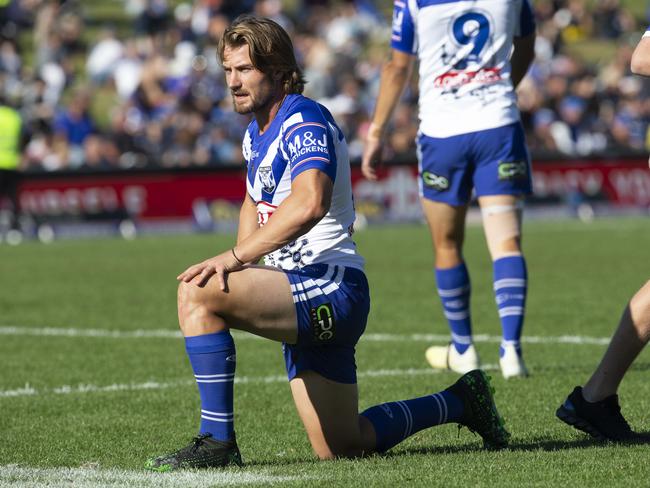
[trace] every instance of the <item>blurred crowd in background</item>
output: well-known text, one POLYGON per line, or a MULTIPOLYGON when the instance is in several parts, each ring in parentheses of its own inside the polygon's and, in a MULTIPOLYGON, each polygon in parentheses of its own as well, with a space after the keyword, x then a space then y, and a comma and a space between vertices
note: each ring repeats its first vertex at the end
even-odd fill
MULTIPOLYGON (((389 54, 391 3, 371 0, 201 0, 183 2, 167 0, 68 1, 64 0, 0 0, 0 101, 20 110, 26 130, 23 168, 36 171, 242 164, 241 137, 251 117, 234 113, 216 53, 216 46, 224 29, 237 15, 248 12, 274 19, 289 31, 308 82, 304 93, 327 106, 345 131, 353 159, 359 158, 378 89, 381 66, 389 54)), ((631 53, 649 21, 623 7, 619 0, 533 0, 538 23, 535 64, 518 90, 522 117, 533 156, 583 156, 647 151, 650 146, 650 83, 629 73, 631 53)), ((397 109, 389 139, 387 158, 413 157, 417 123, 417 80, 413 80, 397 109)))

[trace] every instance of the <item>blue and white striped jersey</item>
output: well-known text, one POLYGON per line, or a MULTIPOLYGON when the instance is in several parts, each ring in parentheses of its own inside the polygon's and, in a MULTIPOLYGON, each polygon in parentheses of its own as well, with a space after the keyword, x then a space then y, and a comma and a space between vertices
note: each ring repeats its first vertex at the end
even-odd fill
POLYGON ((308 232, 288 245, 265 256, 265 264, 285 269, 301 268, 306 265, 320 263, 333 264, 363 269, 364 260, 356 251, 356 247, 351 237, 355 218, 351 185, 349 157, 345 139, 328 110, 320 104, 301 95, 288 95, 267 130, 261 135, 255 118, 248 126, 243 142, 243 152, 247 165, 247 192, 257 205, 259 226, 263 226, 277 208, 290 193, 292 180, 305 170, 315 168, 327 174, 334 183, 330 209, 323 219, 308 232))
POLYGON ((393 49, 417 55, 419 59, 419 112, 421 133, 431 137, 446 137, 505 126, 519 120, 516 97, 510 78, 511 71, 510 58, 514 37, 524 37, 534 32, 535 22, 529 0, 394 0, 394 8, 391 45, 393 49))

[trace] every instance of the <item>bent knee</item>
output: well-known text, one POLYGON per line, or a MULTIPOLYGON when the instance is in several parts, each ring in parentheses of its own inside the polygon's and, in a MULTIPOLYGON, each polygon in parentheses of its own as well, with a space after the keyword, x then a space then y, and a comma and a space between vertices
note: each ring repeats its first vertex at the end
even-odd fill
POLYGON ((190 310, 196 307, 201 302, 197 286, 190 283, 180 282, 177 291, 177 301, 179 313, 185 315, 190 310))
POLYGON ((184 324, 189 322, 196 323, 203 321, 206 317, 211 316, 218 315, 222 307, 220 305, 222 301, 217 293, 212 293, 206 289, 202 288, 190 283, 181 282, 178 287, 177 298, 178 313, 181 329, 184 329, 184 324))

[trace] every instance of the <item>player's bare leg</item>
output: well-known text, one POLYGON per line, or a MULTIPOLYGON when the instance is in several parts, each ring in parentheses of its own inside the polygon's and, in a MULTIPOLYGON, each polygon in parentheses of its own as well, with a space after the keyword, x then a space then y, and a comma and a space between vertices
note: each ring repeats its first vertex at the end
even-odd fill
POLYGON ((276 268, 261 266, 249 266, 239 271, 227 274, 228 291, 222 291, 216 279, 212 278, 202 287, 189 283, 181 282, 178 288, 178 310, 180 327, 185 337, 218 332, 227 328, 240 329, 273 340, 292 344, 296 342, 297 336, 296 314, 289 282, 284 272, 276 268))
POLYGON ((459 265, 462 261, 462 247, 464 242, 465 224, 465 220, 467 209, 467 205, 459 206, 453 206, 445 203, 433 201, 425 198, 421 198, 422 207, 430 232, 435 252, 435 264, 436 268, 451 268, 459 265))
POLYGON ((451 333, 452 341, 448 346, 430 346, 425 354, 427 360, 432 367, 438 369, 449 369, 463 374, 479 367, 479 359, 472 341, 471 322, 469 302, 470 296, 470 279, 462 255, 467 205, 455 206, 421 197, 422 206, 430 231, 435 253, 435 273, 438 292, 451 333))
POLYGON ((480 196, 479 201, 483 218, 483 226, 489 251, 493 262, 495 298, 501 322, 503 336, 499 353, 499 362, 503 376, 507 378, 528 376, 528 371, 523 361, 520 342, 523 325, 527 290, 527 274, 526 265, 521 248, 521 227, 523 204, 521 197, 509 195, 480 196))
POLYGON ((493 261, 504 257, 521 254, 521 227, 523 203, 521 197, 510 195, 495 195, 493 196, 483 196, 478 199, 482 213, 484 230, 489 252, 493 261))
POLYGON ((296 376, 290 383, 295 404, 315 454, 321 459, 331 459, 337 457, 356 457, 374 452, 376 443, 374 430, 371 423, 364 417, 358 414, 358 389, 356 384, 345 384, 332 381, 312 371, 305 371, 296 376))
POLYGON ((590 402, 596 402, 615 394, 625 374, 632 363, 650 339, 650 281, 648 281, 633 297, 623 313, 618 326, 612 338, 604 356, 597 368, 582 390, 584 398, 590 402))

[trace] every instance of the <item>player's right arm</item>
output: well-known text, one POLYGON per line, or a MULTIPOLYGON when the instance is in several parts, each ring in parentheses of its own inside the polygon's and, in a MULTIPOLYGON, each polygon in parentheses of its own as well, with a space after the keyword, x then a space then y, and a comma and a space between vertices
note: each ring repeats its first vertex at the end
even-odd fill
POLYGON ((243 241, 259 228, 257 209, 255 203, 248 193, 247 193, 242 204, 240 211, 237 238, 237 244, 243 241))
POLYGON ((381 162, 382 157, 383 141, 386 129, 397 104, 412 73, 415 57, 408 53, 393 49, 391 59, 385 63, 382 70, 379 93, 372 121, 368 130, 366 137, 362 159, 362 172, 367 179, 376 180, 376 168, 381 162))
POLYGON ((632 55, 631 62, 631 71, 635 74, 645 76, 650 76, 650 27, 644 35, 636 47, 632 55))

